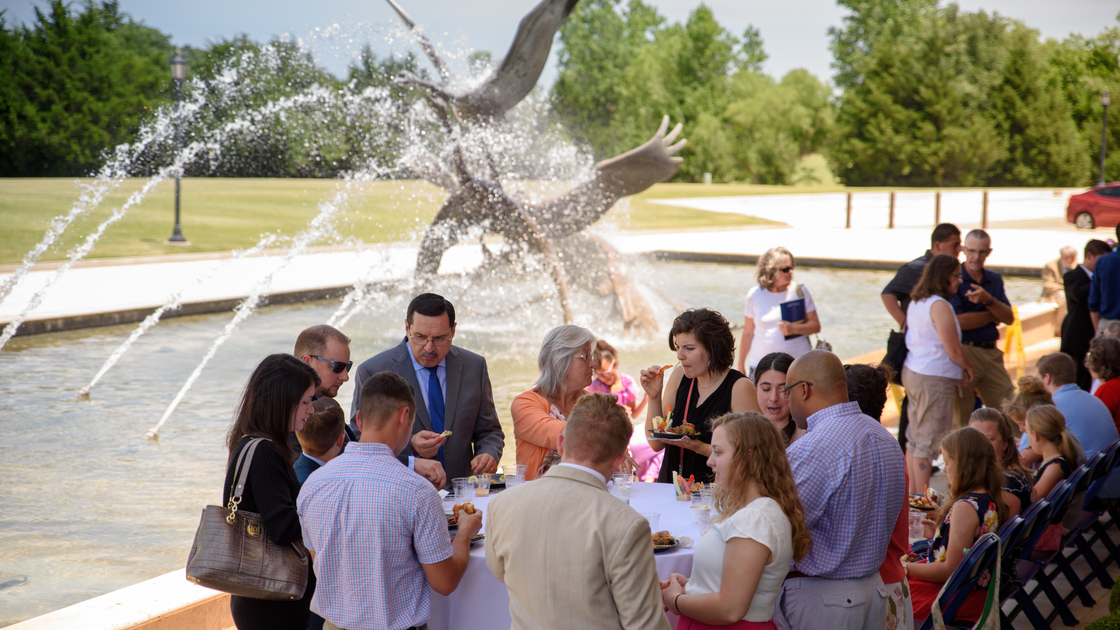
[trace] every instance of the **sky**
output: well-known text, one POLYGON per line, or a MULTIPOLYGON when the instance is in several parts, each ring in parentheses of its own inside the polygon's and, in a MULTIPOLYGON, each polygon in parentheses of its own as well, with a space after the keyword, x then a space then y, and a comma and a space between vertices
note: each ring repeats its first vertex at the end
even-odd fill
MULTIPOLYGON (((384 0, 192 0, 186 3, 163 0, 119 0, 120 9, 135 19, 170 35, 174 44, 199 46, 244 32, 257 41, 266 41, 275 35, 294 36, 311 48, 320 63, 337 75, 345 76, 347 66, 365 41, 373 41, 380 51, 409 49, 397 31, 399 20, 384 0)), ((769 58, 762 70, 778 78, 794 68, 805 68, 822 80, 832 76, 828 28, 841 26, 845 11, 831 0, 706 0, 720 24, 738 36, 751 24, 759 29, 769 58)), ((398 0, 431 38, 449 50, 489 50, 496 60, 504 57, 521 18, 538 0, 398 0)), ((983 10, 1015 18, 1040 31, 1041 37, 1063 39, 1071 33, 1093 36, 1108 26, 1115 26, 1120 5, 1114 0, 960 0, 956 3, 967 11, 983 10)), ((644 0, 672 22, 683 22, 701 2, 697 0, 644 0)), ((0 0, 7 22, 28 22, 34 20, 34 6, 45 7, 45 0, 0 0)), ((556 79, 555 50, 539 84, 547 87, 556 79)))

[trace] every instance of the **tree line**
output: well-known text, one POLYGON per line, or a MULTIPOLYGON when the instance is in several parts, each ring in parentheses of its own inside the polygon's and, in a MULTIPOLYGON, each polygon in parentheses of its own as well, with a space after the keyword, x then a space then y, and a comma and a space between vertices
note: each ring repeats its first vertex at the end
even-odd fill
MULTIPOLYGON (((683 124, 688 143, 678 181, 698 181, 709 172, 715 181, 778 184, 812 182, 815 173, 805 167, 807 155, 823 154, 838 180, 849 185, 949 186, 1083 186, 1100 178, 1101 93, 1109 89, 1118 100, 1109 110, 1108 147, 1120 146, 1120 26, 1104 24, 1098 34, 1042 41, 1037 31, 1017 20, 929 0, 837 0, 850 13, 830 34, 834 74, 827 82, 799 68, 778 79, 761 71, 767 56, 759 32, 751 26, 739 34, 726 30, 702 3, 681 23, 672 23, 642 0, 583 0, 563 26, 556 41, 560 74, 546 97, 551 106, 544 123, 562 131, 601 160, 647 141, 665 113, 683 124)), ((0 12, 0 176, 72 176, 92 173, 114 145, 131 142, 143 122, 174 99, 167 62, 174 51, 167 34, 132 20, 114 1, 90 2, 76 9, 53 0, 28 25, 9 24, 0 12)), ((335 77, 290 41, 255 42, 243 35, 182 50, 195 85, 211 92, 195 119, 202 128, 214 129, 240 111, 302 93, 316 85, 330 94, 359 94, 367 88, 383 89, 381 105, 406 110, 422 95, 391 85, 400 70, 428 76, 414 53, 378 57, 368 45, 344 78, 335 77), (256 58, 257 66, 241 65, 238 90, 221 80, 237 61, 256 58)), ((373 157, 389 165, 404 151, 401 128, 360 107, 341 113, 321 106, 270 113, 222 139, 222 149, 189 168, 188 173, 230 176, 330 177, 373 157)), ((1120 150, 1111 150, 1104 171, 1113 179, 1120 178, 1120 150)), ((485 68, 489 54, 477 53, 471 68, 485 68)), ((173 148, 167 143, 151 162, 163 160, 173 148)))

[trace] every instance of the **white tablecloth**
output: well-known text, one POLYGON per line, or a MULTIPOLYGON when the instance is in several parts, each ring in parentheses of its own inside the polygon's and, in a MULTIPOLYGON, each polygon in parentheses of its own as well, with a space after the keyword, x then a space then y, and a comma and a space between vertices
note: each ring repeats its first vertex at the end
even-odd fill
MULTIPOLYGON (((432 592, 432 608, 429 626, 431 630, 496 630, 510 627, 509 600, 505 585, 497 580, 486 567, 484 545, 480 544, 471 549, 468 567, 457 589, 449 596, 445 597, 432 592)), ((671 484, 649 483, 634 483, 630 504, 637 512, 655 512, 660 514, 658 530, 667 530, 676 537, 687 536, 698 542, 700 536, 700 526, 692 523, 689 512, 690 501, 677 501, 671 484)), ((693 549, 678 548, 655 555, 658 575, 661 580, 666 580, 671 572, 690 575, 693 561, 693 549)), ((485 513, 488 497, 472 499, 472 503, 485 513)), ((450 509, 455 501, 444 501, 445 508, 450 509)))

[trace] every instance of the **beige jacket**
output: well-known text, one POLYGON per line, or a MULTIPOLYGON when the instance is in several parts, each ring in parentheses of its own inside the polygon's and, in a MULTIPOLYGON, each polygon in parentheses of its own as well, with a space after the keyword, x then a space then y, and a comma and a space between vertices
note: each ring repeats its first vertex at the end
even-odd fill
POLYGON ((655 629, 668 630, 670 626, 663 611, 648 522, 630 507, 608 493, 604 484, 589 472, 564 466, 553 466, 542 478, 510 489, 492 498, 486 509, 486 559, 489 570, 508 587, 513 630, 655 629))

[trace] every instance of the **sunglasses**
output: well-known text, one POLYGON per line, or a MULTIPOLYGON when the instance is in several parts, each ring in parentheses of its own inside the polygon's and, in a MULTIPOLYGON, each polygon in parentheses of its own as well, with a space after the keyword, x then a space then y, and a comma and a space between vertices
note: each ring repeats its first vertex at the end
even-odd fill
POLYGON ((791 265, 789 266, 779 268, 779 271, 783 273, 787 273, 791 272, 794 268, 795 267, 791 265))
POLYGON ((335 361, 314 355, 310 355, 314 358, 325 363, 331 364, 333 373, 349 372, 353 364, 353 361, 347 362, 335 361))

